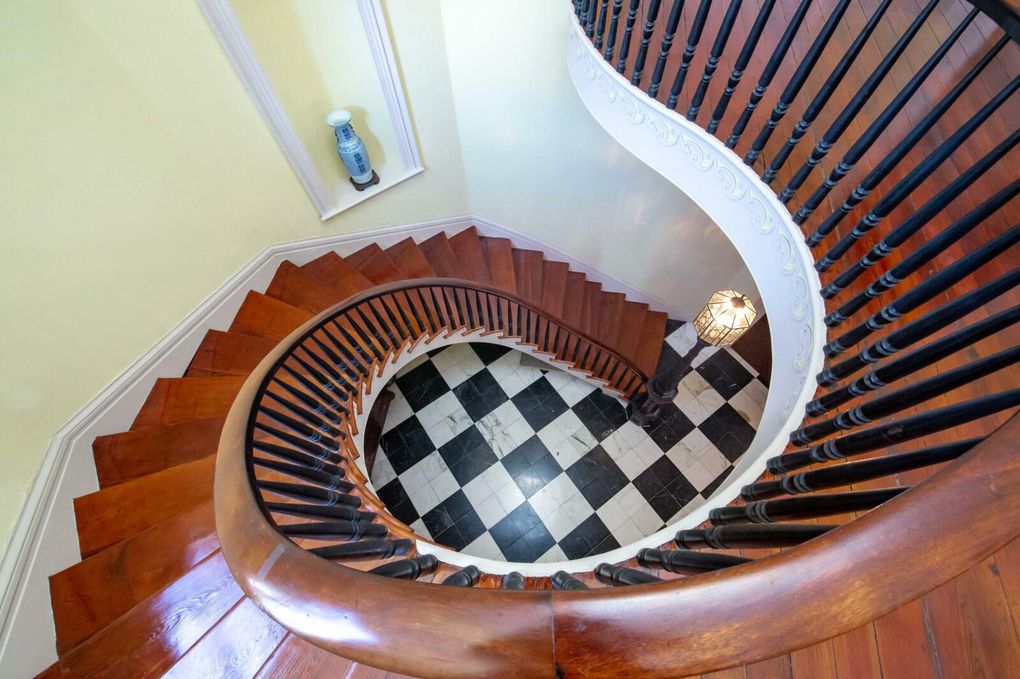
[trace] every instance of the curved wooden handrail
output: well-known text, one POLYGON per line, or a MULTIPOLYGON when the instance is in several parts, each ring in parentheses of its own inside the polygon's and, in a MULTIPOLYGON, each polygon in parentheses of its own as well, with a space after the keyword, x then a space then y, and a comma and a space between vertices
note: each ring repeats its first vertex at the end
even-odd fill
POLYGON ((1020 511, 1020 459, 1013 450, 1020 437, 1020 414, 969 453, 909 491, 855 521, 797 549, 712 574, 649 585, 586 591, 514 591, 450 588, 375 576, 313 556, 286 539, 265 519, 249 480, 245 446, 250 411, 264 379, 292 345, 349 301, 323 313, 296 330, 262 361, 243 386, 226 420, 218 452, 215 486, 216 523, 224 556, 244 592, 267 613, 297 635, 329 651, 374 666, 424 677, 574 676, 686 676, 786 653, 841 634, 884 614, 947 581, 1017 536, 1020 511))

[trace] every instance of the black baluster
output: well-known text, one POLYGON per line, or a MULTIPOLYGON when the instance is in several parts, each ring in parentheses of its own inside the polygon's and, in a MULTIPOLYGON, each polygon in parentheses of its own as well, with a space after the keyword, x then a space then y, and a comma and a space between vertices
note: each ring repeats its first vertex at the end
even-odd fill
POLYGON ((791 433, 791 444, 806 445, 842 430, 848 430, 888 416, 924 402, 1010 366, 1020 361, 1020 345, 1013 348, 976 360, 968 364, 923 380, 848 410, 828 420, 803 427, 791 433))
POLYGON ((930 0, 895 44, 851 99, 848 105, 836 118, 813 149, 809 157, 795 173, 779 196, 781 202, 787 203, 801 186, 813 170, 836 144, 856 116, 869 100, 895 63, 923 25, 940 0, 930 0))
MULTIPOLYGON (((857 224, 850 233, 843 237, 816 265, 816 270, 825 271, 830 267, 863 236, 877 226, 889 214, 945 161, 1020 85, 1020 77, 1018 77, 987 104, 905 176, 887 193, 875 205, 857 224)), ((1016 131, 1012 136, 1006 139, 1002 144, 1014 144, 1016 131)), ((985 157, 990 158, 1000 150, 1001 145, 985 157)), ((816 242, 814 233, 808 240, 809 244, 816 242)), ((821 234, 817 240, 821 239, 826 234, 821 234)), ((973 167, 981 166, 981 161, 973 167)))
POLYGON ((272 399, 303 420, 320 434, 335 437, 339 436, 340 431, 320 417, 309 410, 291 401, 272 391, 266 391, 266 397, 272 399))
POLYGON ((596 0, 588 0, 587 5, 587 10, 584 16, 585 20, 585 31, 586 35, 589 39, 593 38, 595 29, 596 9, 596 0))
POLYGON ((711 5, 712 0, 701 0, 693 22, 688 34, 685 48, 678 71, 674 79, 666 106, 671 110, 675 110, 688 71, 696 51, 711 5))
POLYGON ((279 495, 304 502, 313 503, 317 502, 324 506, 345 505, 355 507, 361 506, 361 500, 356 496, 319 487, 301 484, 267 481, 256 479, 256 485, 259 489, 279 495))
POLYGON ((256 429, 292 445, 312 455, 321 459, 331 459, 332 451, 338 451, 339 445, 336 441, 330 440, 324 440, 317 443, 310 441, 305 438, 294 435, 269 425, 264 422, 256 421, 254 425, 256 429), (320 442, 326 446, 319 445, 320 442))
POLYGON ((636 20, 640 0, 631 0, 626 20, 619 56, 616 67, 617 72, 623 74, 626 68, 628 56, 629 58, 630 45, 634 24, 636 20))
POLYGON ((663 550, 646 548, 639 551, 637 559, 640 564, 647 568, 665 570, 669 572, 691 575, 718 570, 751 562, 752 559, 732 555, 686 550, 663 550))
POLYGON ((1020 284, 1020 267, 954 300, 898 329, 885 338, 871 345, 857 355, 819 373, 817 381, 820 386, 829 386, 868 365, 879 361, 898 352, 936 332, 1020 284))
POLYGON ((893 487, 884 489, 813 495, 801 497, 751 502, 743 506, 718 508, 710 511, 710 519, 714 525, 723 525, 739 523, 769 523, 822 517, 869 510, 890 500, 908 489, 907 487, 893 487))
POLYGON ((820 536, 837 526, 827 525, 767 524, 743 525, 737 524, 718 526, 706 529, 697 529, 681 530, 676 534, 675 541, 678 547, 690 549, 696 548, 729 549, 782 547, 795 546, 820 536))
POLYGON ((712 117, 706 129, 711 135, 716 132, 737 86, 741 80, 749 62, 759 41, 765 26, 775 4, 775 0, 763 0, 755 20, 747 36, 730 75, 723 93, 713 112, 712 117))
POLYGON ((743 160, 745 164, 752 165, 759 156, 779 123, 785 116, 791 104, 796 98, 839 24, 851 0, 839 0, 829 15, 821 30, 814 40, 783 91, 769 118, 745 155, 743 160))
POLYGON ((740 495, 747 501, 760 500, 785 494, 794 495, 811 493, 830 488, 836 488, 934 465, 956 459, 981 442, 983 438, 975 438, 926 449, 829 466, 788 476, 777 481, 760 481, 744 486, 740 495))
POLYGON ((605 47, 604 57, 606 61, 612 63, 612 59, 614 55, 618 24, 619 20, 619 16, 622 10, 623 0, 614 0, 610 25, 605 47))
POLYGON ((1020 405, 1020 388, 955 404, 829 440, 808 449, 796 451, 771 458, 767 464, 768 471, 775 474, 785 473, 816 463, 822 463, 868 452, 892 444, 915 439, 993 414, 1020 405))
POLYGON ((917 371, 930 366, 935 362, 967 347, 1020 321, 1020 304, 1012 308, 980 321, 929 344, 881 367, 837 390, 812 401, 806 406, 806 411, 809 416, 819 416, 832 409, 857 397, 881 388, 917 371))
POLYGON ((382 538, 388 534, 388 530, 384 525, 365 523, 347 520, 339 520, 335 521, 292 524, 279 526, 280 531, 288 537, 310 539, 328 539, 332 540, 343 539, 351 541, 356 541, 365 538, 382 538))
POLYGON ((480 578, 481 574, 478 568, 474 565, 470 565, 452 574, 443 580, 441 584, 446 586, 465 587, 472 587, 477 584, 480 578))
POLYGON ((339 449, 338 443, 335 448, 329 444, 332 440, 335 444, 334 438, 324 438, 322 432, 278 410, 269 407, 265 405, 258 405, 258 412, 270 418, 276 422, 284 425, 305 437, 310 441, 314 443, 322 443, 335 450, 339 449))
POLYGON ((638 87, 643 73, 645 63, 652 34, 654 30, 661 2, 661 0, 650 0, 642 35, 631 79, 631 84, 638 87))
POLYGON ((660 52, 653 73, 648 93, 653 99, 657 96, 661 83, 666 63, 673 44, 684 4, 684 0, 674 0, 666 23, 660 52))
POLYGON ((695 121, 711 81, 718 66, 718 62, 727 43, 743 0, 731 0, 728 8, 714 42, 701 79, 693 97, 687 115, 688 120, 695 121))
POLYGON ((874 282, 866 289, 825 317, 826 326, 834 327, 847 320, 870 301, 890 290, 972 230, 1017 195, 1020 191, 1020 179, 1012 183, 924 244, 874 282))
MULTIPOLYGON (((342 391, 331 394, 317 385, 299 372, 286 363, 281 365, 281 369, 289 374, 317 398, 321 403, 335 411, 339 411, 343 409, 341 402, 348 400, 348 395, 342 391)), ((299 396, 296 388, 286 383, 278 376, 273 379, 278 383, 283 384, 286 389, 310 406, 315 407, 306 397, 299 396)))
POLYGON ((325 471, 310 469, 301 465, 296 465, 265 458, 253 457, 252 462, 257 466, 273 470, 321 487, 327 490, 345 493, 355 489, 355 484, 345 481, 339 476, 331 474, 325 471))
POLYGON ((554 590, 585 590, 589 587, 578 579, 564 571, 558 571, 549 579, 554 590))
MULTIPOLYGON (((982 58, 922 119, 889 153, 885 154, 845 201, 808 239, 809 246, 814 247, 858 204, 866 197, 891 170, 898 164, 941 117, 1009 41, 1008 37, 1003 37, 982 58)), ((912 78, 861 136, 823 182, 798 209, 794 217, 796 224, 802 224, 817 209, 828 195, 859 161, 861 157, 880 135, 899 111, 945 54, 944 49, 954 43, 958 35, 955 30, 952 35, 912 78)), ((961 32, 966 23, 956 29, 961 32)))
POLYGON ((596 566, 594 571, 597 577, 601 580, 617 586, 624 585, 637 585, 661 582, 660 578, 640 570, 629 568, 616 566, 608 563, 603 563, 596 566))
POLYGON ((313 548, 308 551, 321 557, 333 560, 374 560, 406 555, 410 552, 414 545, 413 541, 405 539, 371 539, 313 548))
POLYGON ((382 576, 402 579, 413 580, 421 576, 435 571, 438 566, 438 560, 434 555, 428 554, 388 563, 378 566, 367 572, 382 576))
POLYGON ((607 16, 608 0, 601 0, 601 4, 598 19, 598 25, 596 33, 595 43, 594 43, 596 50, 601 50, 603 46, 603 42, 606 28, 607 16))
POLYGON ((842 57, 826 79, 805 110, 785 144, 771 161, 761 178, 767 183, 771 183, 794 149, 806 133, 838 87, 889 7, 891 0, 883 0, 879 7, 874 11, 842 57))
MULTIPOLYGON (((301 464, 309 468, 328 472, 337 476, 345 476, 345 471, 337 465, 326 463, 323 459, 295 450, 286 447, 260 440, 252 441, 252 449, 271 454, 286 460, 301 464)), ((339 455, 334 455, 334 463, 340 460, 339 455)))
POLYGON ((525 580, 523 575, 516 571, 511 571, 503 576, 502 583, 503 588, 507 590, 525 590, 525 580))
POLYGON ((1016 226, 927 279, 879 311, 864 322, 825 345, 824 349, 827 356, 831 357, 836 356, 873 333, 890 324, 951 287, 1002 253, 1007 251, 1020 241, 1020 224, 1016 226))
POLYGON ((356 521, 367 524, 371 523, 377 515, 372 512, 359 511, 356 507, 345 505, 335 505, 331 506, 319 505, 310 505, 280 502, 265 502, 265 509, 270 512, 308 518, 323 518, 333 520, 339 520, 356 521))
POLYGON ((802 23, 805 15, 811 4, 811 0, 801 0, 771 56, 756 85, 749 98, 748 103, 735 124, 733 129, 726 142, 726 146, 731 149, 735 148, 758 104, 764 96, 802 23))

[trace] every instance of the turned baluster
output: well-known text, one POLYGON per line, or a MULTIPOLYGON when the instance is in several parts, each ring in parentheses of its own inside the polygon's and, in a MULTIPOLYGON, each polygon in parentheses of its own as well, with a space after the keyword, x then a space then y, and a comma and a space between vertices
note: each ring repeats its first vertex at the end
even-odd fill
POLYGON ((382 576, 402 579, 413 580, 421 576, 435 571, 438 566, 438 559, 433 555, 421 555, 380 565, 367 572, 382 576))
POLYGON ((589 587, 578 579, 564 571, 558 571, 550 578, 550 582, 554 590, 585 590, 589 587))
POLYGON ((720 525, 739 523, 767 523, 815 518, 869 510, 895 497, 908 489, 907 487, 893 487, 884 489, 813 495, 783 499, 751 502, 743 506, 717 508, 710 511, 710 519, 713 524, 720 525))
POLYGON ((304 502, 318 503, 324 506, 345 505, 355 507, 361 506, 361 499, 356 496, 320 487, 293 483, 275 482, 256 479, 255 484, 261 490, 304 502))
POLYGON ((711 0, 701 0, 692 25, 688 33, 685 49, 682 56, 681 63, 674 79, 666 105, 670 110, 675 110, 688 71, 696 51, 711 5, 711 0))
POLYGON ((503 575, 502 584, 503 589, 510 590, 525 590, 525 580, 523 575, 515 570, 503 575))
POLYGON ((481 573, 479 569, 474 565, 470 565, 452 574, 443 580, 441 584, 446 586, 465 587, 472 587, 476 585, 480 579, 481 573))
POLYGON ((627 60, 629 56, 630 46, 633 29, 637 16, 640 0, 631 0, 626 19, 625 27, 621 44, 619 56, 616 66, 617 72, 623 74, 626 68, 627 60))
POLYGON ((388 529, 383 525, 379 524, 363 523, 359 521, 343 520, 336 521, 283 525, 277 526, 283 534, 293 538, 316 539, 343 539, 351 541, 357 541, 363 538, 382 538, 388 534, 388 529))
POLYGON ((414 546, 414 541, 406 539, 371 539, 313 548, 308 551, 323 558, 342 561, 353 560, 376 560, 409 554, 414 546))
POLYGON ((331 506, 317 505, 310 505, 282 502, 264 502, 265 510, 275 513, 308 518, 322 518, 339 520, 356 521, 367 524, 371 523, 377 515, 373 512, 360 511, 356 508, 346 505, 335 505, 331 506))
POLYGON ((639 550, 637 561, 646 568, 665 570, 669 572, 690 575, 718 570, 751 562, 751 559, 733 555, 693 551, 684 549, 670 550, 646 549, 639 550))
POLYGON ((754 22, 747 36, 729 77, 724 91, 718 101, 706 130, 712 135, 716 132, 734 93, 737 86, 741 80, 749 62, 759 41, 769 17, 775 4, 775 0, 763 0, 754 22))
POLYGON ((787 547, 798 545, 822 535, 836 527, 831 525, 761 524, 742 525, 737 524, 711 527, 706 529, 697 529, 681 530, 676 534, 675 541, 678 547, 690 549, 695 548, 730 549, 787 547))
POLYGON ((661 582, 661 579, 646 572, 630 568, 622 567, 607 563, 603 563, 596 566, 594 571, 597 577, 601 580, 617 586, 636 585, 661 582))
POLYGON ((635 86, 639 86, 643 72, 650 42, 660 8, 661 0, 650 0, 640 43, 631 80, 631 84, 635 86))
POLYGON ((674 41, 685 0, 674 0, 666 24, 659 55, 653 73, 648 93, 652 98, 656 97, 660 88, 665 66, 674 41))
POLYGON ((687 114, 687 120, 695 121, 711 81, 718 66, 719 60, 727 43, 743 0, 731 0, 728 8, 709 54, 701 80, 692 98, 687 114))

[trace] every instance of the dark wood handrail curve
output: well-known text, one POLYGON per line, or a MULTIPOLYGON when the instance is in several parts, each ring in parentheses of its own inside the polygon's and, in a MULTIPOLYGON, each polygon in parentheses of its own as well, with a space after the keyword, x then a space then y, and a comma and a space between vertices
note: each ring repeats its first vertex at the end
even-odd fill
MULTIPOLYGON (((294 633, 331 652, 378 667, 424 677, 685 676, 769 657, 807 646, 855 628, 942 584, 1016 537, 1020 528, 1005 518, 1020 515, 1020 460, 1014 450, 1020 435, 1020 416, 1016 416, 988 439, 923 482, 857 520, 791 551, 715 573, 648 585, 581 591, 516 591, 444 587, 375 576, 315 556, 288 540, 265 518, 250 481, 246 449, 251 410, 266 379, 294 345, 352 300, 320 314, 287 337, 262 361, 241 389, 227 418, 218 450, 215 486, 216 523, 223 553, 242 590, 263 610, 294 633), (911 555, 910 567, 904 567, 904 553, 911 555)), ((484 286, 443 279, 433 285, 484 286)), ((409 287, 398 283, 365 295, 409 287)))

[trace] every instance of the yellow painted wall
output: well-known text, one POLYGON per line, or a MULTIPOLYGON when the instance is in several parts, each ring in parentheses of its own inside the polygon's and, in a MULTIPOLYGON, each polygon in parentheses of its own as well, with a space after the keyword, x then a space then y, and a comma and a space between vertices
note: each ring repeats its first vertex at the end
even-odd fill
POLYGON ((0 3, 0 393, 0 545, 5 544, 52 433, 267 244, 286 240, 467 213, 469 209, 445 57, 438 0, 399 1, 391 10, 393 35, 427 171, 323 225, 256 111, 193 0, 158 1, 74 0, 5 0, 0 3))

